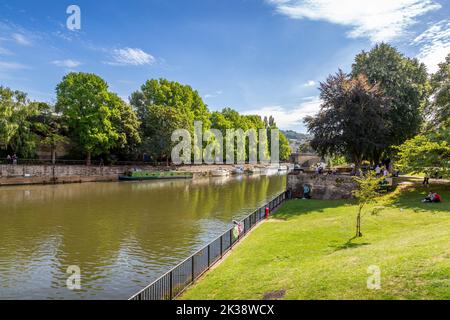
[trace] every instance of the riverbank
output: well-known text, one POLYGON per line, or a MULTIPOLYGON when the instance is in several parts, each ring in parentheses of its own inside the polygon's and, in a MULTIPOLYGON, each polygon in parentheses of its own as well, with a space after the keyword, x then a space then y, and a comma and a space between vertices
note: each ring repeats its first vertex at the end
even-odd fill
POLYGON ((260 226, 216 268, 183 295, 181 299, 223 299, 227 300, 248 299, 449 299, 450 252, 448 247, 450 223, 450 185, 435 188, 447 201, 439 204, 426 204, 420 203, 426 192, 422 187, 412 188, 386 196, 378 207, 376 214, 367 213, 362 220, 364 238, 349 241, 354 232, 356 207, 348 201, 293 200, 282 206, 272 219, 260 226), (367 289, 368 268, 372 266, 379 267, 381 272, 381 288, 377 290, 367 289))
MULTIPOLYGON (((193 172, 193 179, 209 176, 211 171, 221 168, 228 170, 232 170, 234 166, 230 165, 198 165, 171 167, 163 166, 157 167, 144 165, 122 166, 95 166, 73 165, 0 165, 0 186, 17 185, 50 184, 78 183, 89 182, 101 182, 118 181, 118 177, 128 171, 136 168, 144 171, 155 172, 161 172, 169 170, 174 170, 182 172, 193 172)), ((244 165, 245 170, 258 168, 262 166, 248 165, 244 165)))

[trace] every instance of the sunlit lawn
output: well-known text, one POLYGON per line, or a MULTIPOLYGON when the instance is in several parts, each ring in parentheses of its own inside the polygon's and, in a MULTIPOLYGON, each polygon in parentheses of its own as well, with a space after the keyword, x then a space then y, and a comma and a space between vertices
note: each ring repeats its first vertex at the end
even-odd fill
POLYGON ((234 250, 230 256, 183 295, 181 299, 262 299, 266 293, 285 290, 284 299, 450 299, 450 186, 437 188, 446 202, 439 204, 422 204, 421 200, 425 195, 425 191, 419 187, 385 197, 381 205, 382 210, 374 215, 371 209, 363 218, 362 226, 363 238, 348 242, 354 236, 356 206, 340 201, 319 201, 293 200, 284 205, 272 219, 260 226, 234 250), (371 290, 367 289, 368 268, 371 264, 381 268, 381 290, 371 290))

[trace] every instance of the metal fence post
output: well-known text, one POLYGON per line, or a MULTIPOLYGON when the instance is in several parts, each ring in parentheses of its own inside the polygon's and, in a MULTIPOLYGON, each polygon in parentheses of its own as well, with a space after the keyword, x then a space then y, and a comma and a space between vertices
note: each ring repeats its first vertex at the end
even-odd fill
POLYGON ((209 269, 211 265, 210 258, 210 245, 208 245, 208 251, 207 249, 208 259, 208 267, 209 269))
POLYGON ((192 258, 192 282, 194 282, 195 278, 195 255, 193 255, 192 258))
POLYGON ((234 231, 230 230, 230 250, 232 248, 233 240, 233 232, 234 231))
POLYGON ((173 271, 171 271, 170 274, 170 300, 174 299, 173 298, 173 271))

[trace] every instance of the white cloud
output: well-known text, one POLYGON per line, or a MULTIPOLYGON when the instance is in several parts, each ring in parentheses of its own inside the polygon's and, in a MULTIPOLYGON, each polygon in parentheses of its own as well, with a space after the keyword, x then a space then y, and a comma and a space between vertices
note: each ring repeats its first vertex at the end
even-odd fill
POLYGON ((14 62, 8 62, 0 61, 0 70, 4 71, 5 70, 16 70, 27 69, 28 67, 22 64, 14 62))
POLYGON ((433 73, 438 70, 438 64, 444 61, 446 56, 450 53, 450 21, 443 20, 430 26, 429 28, 412 41, 412 45, 421 45, 420 52, 418 56, 418 59, 427 65, 428 71, 433 73))
POLYGON ((70 59, 65 59, 67 60, 55 60, 51 62, 53 64, 59 67, 70 68, 75 68, 81 65, 82 63, 78 61, 70 59))
POLYGON ((308 82, 303 85, 306 87, 312 87, 316 85, 316 82, 312 80, 309 80, 308 82))
POLYGON ((28 46, 30 46, 32 44, 31 42, 25 35, 17 33, 13 33, 15 34, 12 34, 12 37, 15 42, 21 45, 28 46))
POLYGON ((110 62, 106 64, 123 66, 126 65, 131 65, 135 66, 144 65, 149 65, 155 63, 155 58, 151 55, 138 48, 122 48, 120 49, 114 49, 112 53, 112 57, 114 61, 110 62))
POLYGON ((432 0, 382 0, 372 1, 350 0, 267 0, 269 4, 273 4, 278 12, 294 19, 308 19, 318 21, 326 21, 332 23, 350 27, 352 29, 348 32, 348 36, 352 38, 367 37, 373 42, 388 41, 402 36, 407 32, 408 28, 417 22, 416 18, 434 10, 440 9, 441 5, 432 0))
POLYGON ((204 96, 205 99, 213 98, 217 97, 223 93, 224 92, 220 90, 218 91, 217 91, 213 93, 209 93, 204 96))
POLYGON ((9 50, 5 48, 1 47, 0 48, 0 55, 12 55, 12 52, 9 50))
POLYGON ((319 97, 309 97, 304 99, 304 102, 298 106, 291 108, 284 108, 280 106, 270 106, 252 110, 248 110, 241 113, 248 115, 258 115, 262 117, 266 117, 273 116, 277 125, 280 129, 287 130, 297 130, 303 126, 303 119, 308 116, 312 116, 318 113, 319 109, 320 109, 321 101, 319 97))

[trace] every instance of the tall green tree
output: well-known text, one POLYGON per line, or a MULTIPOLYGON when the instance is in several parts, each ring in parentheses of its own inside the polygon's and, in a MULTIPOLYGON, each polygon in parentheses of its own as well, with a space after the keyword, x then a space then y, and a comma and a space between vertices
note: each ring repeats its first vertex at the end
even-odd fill
POLYGON ((11 151, 21 157, 33 157, 35 154, 37 146, 37 138, 33 131, 33 122, 30 120, 39 113, 40 103, 30 102, 25 92, 15 91, 5 87, 0 87, 0 148, 11 151))
POLYGON ((443 63, 439 64, 439 70, 431 76, 432 95, 429 104, 425 110, 426 124, 423 128, 421 133, 413 138, 408 140, 396 148, 397 154, 397 164, 403 172, 424 173, 430 176, 441 176, 450 177, 450 53, 443 63))
MULTIPOLYGON (((418 62, 418 60, 407 58, 396 49, 388 44, 382 43, 374 47, 371 51, 358 54, 355 59, 352 69, 352 75, 355 77, 361 74, 366 75, 370 83, 374 85, 378 85, 383 95, 390 98, 391 102, 391 107, 389 113, 389 120, 392 125, 388 134, 385 138, 388 146, 398 145, 413 137, 419 132, 423 119, 421 112, 426 105, 429 92, 429 88, 428 77, 425 65, 418 62)), ((385 151, 382 148, 379 152, 385 151)))
POLYGON ((140 133, 140 126, 141 124, 136 114, 130 105, 125 102, 115 93, 109 93, 108 105, 111 110, 116 110, 112 116, 112 120, 113 127, 118 131, 118 139, 116 144, 112 151, 116 155, 124 157, 135 157, 137 153, 142 141, 140 133))
POLYGON ((110 101, 116 99, 109 94, 107 83, 97 75, 88 73, 72 73, 66 75, 56 88, 57 97, 56 110, 61 113, 65 123, 69 130, 71 139, 83 150, 86 155, 87 164, 90 165, 92 155, 96 155, 107 152, 117 145, 120 135, 118 129, 114 125, 114 117, 120 117, 120 111, 116 103, 110 101))
POLYGON ((18 127, 18 125, 15 119, 15 114, 18 109, 24 108, 27 102, 26 100, 26 96, 24 93, 17 91, 13 91, 6 87, 1 86, 0 89, 0 145, 3 149, 7 149, 12 138, 16 134, 18 127))
POLYGON ((33 130, 38 137, 40 144, 45 145, 49 147, 51 151, 52 163, 55 164, 56 160, 56 151, 59 144, 64 143, 69 143, 70 141, 67 137, 67 128, 64 124, 61 117, 55 113, 51 106, 46 103, 38 103, 39 113, 31 118, 31 122, 33 123, 33 130))
POLYGON ((412 139, 408 140, 397 148, 397 165, 404 173, 424 173, 430 176, 436 176, 450 177, 450 124, 443 124, 437 129, 431 130, 426 133, 418 135, 412 139))
POLYGON ((141 152, 151 154, 155 157, 161 157, 166 158, 171 154, 167 152, 166 146, 172 146, 171 135, 173 130, 178 129, 188 129, 193 136, 193 129, 194 121, 198 121, 202 122, 204 131, 210 128, 210 115, 207 107, 198 93, 189 86, 180 84, 180 83, 163 79, 156 80, 152 79, 143 84, 140 89, 132 94, 130 98, 130 102, 137 114, 138 119, 141 123, 140 131, 143 142, 141 152), (155 123, 160 124, 164 123, 163 127, 171 132, 165 133, 155 127, 155 123), (159 145, 164 148, 156 152, 155 146, 159 145), (170 119, 174 120, 174 123, 169 123, 170 119), (161 115, 156 113, 161 111, 161 115), (155 134, 160 134, 160 136, 155 136, 155 134))
POLYGON ((209 117, 210 115, 207 107, 198 93, 189 86, 180 84, 180 83, 163 79, 156 80, 152 79, 143 84, 140 90, 135 92, 131 96, 130 101, 137 113, 140 120, 145 119, 145 114, 151 106, 163 106, 176 108, 185 113, 192 118, 192 121, 202 121, 205 128, 209 128, 209 117))
POLYGON ((336 75, 331 75, 320 87, 320 95, 323 103, 317 116, 305 118, 309 132, 314 135, 310 145, 323 156, 329 155, 334 156, 344 155, 351 159, 358 170, 363 160, 371 156, 375 150, 386 148, 386 140, 389 133, 389 121, 387 117, 389 110, 388 102, 377 85, 370 84, 365 76, 360 75, 353 79, 340 70, 336 75))
POLYGON ((450 54, 448 54, 444 62, 439 65, 439 70, 431 76, 431 84, 432 92, 430 104, 425 110, 427 119, 429 122, 429 130, 444 125, 450 125, 450 54))
POLYGON ((290 157, 291 153, 291 149, 289 143, 289 141, 284 134, 280 132, 280 144, 279 142, 280 150, 279 154, 280 156, 280 160, 283 161, 288 161, 290 157))
POLYGON ((186 129, 191 132, 193 131, 193 124, 183 111, 177 108, 173 107, 152 105, 152 106, 148 108, 144 118, 141 119, 144 125, 142 148, 154 159, 157 160, 165 160, 168 166, 170 160, 172 148, 177 144, 173 143, 171 139, 173 132, 178 129, 186 129))

